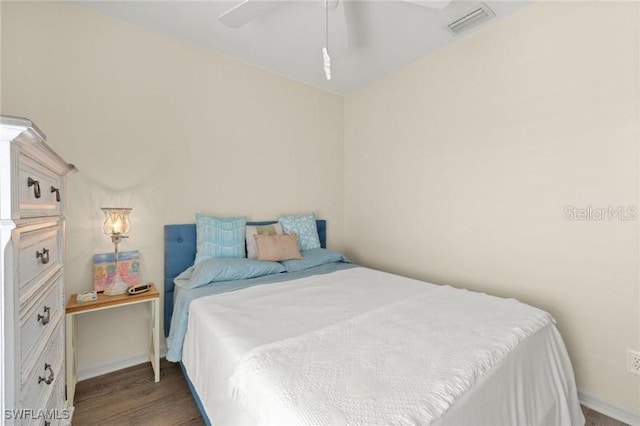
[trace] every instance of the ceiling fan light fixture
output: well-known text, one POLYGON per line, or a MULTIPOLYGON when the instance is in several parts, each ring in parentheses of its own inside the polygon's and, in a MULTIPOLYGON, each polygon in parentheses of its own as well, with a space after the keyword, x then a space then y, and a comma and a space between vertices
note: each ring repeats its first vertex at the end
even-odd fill
POLYGON ((330 10, 336 9, 338 7, 339 1, 340 0, 322 0, 322 2, 326 8, 327 8, 330 10))

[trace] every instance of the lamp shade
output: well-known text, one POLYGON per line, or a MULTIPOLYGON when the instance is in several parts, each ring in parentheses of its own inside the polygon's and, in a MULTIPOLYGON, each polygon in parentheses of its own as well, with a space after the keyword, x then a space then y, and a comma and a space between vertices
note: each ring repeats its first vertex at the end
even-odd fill
POLYGON ((126 236, 130 229, 129 213, 131 212, 132 208, 101 208, 105 215, 105 218, 103 226, 103 231, 108 235, 126 236))

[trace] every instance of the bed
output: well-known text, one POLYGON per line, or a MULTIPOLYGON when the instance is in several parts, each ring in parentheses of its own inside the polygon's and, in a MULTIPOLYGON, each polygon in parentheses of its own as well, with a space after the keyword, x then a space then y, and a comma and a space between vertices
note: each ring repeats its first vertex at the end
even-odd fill
MULTIPOLYGON (((518 302, 414 280, 342 262, 334 262, 299 271, 218 283, 193 290, 178 291, 173 280, 195 260, 196 225, 165 225, 165 330, 170 330, 168 360, 179 362, 206 423, 218 425, 415 424, 454 425, 584 425, 570 361, 560 336, 549 314, 518 302)), ((326 221, 316 221, 321 245, 326 248, 326 221)))

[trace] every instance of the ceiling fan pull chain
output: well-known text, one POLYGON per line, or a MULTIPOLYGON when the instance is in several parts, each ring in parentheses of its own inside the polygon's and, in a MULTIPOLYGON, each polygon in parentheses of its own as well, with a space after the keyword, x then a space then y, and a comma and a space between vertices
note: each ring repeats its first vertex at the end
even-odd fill
POLYGON ((329 18, 329 0, 325 0, 325 46, 323 49, 323 67, 325 74, 327 80, 331 80, 331 63, 329 53, 329 22, 328 24, 329 18))
POLYGON ((330 57, 328 53, 326 46, 324 49, 323 47, 323 54, 324 70, 326 77, 327 80, 331 80, 331 68, 330 57))
POLYGON ((329 48, 329 0, 325 0, 325 43, 327 52, 328 54, 329 48))

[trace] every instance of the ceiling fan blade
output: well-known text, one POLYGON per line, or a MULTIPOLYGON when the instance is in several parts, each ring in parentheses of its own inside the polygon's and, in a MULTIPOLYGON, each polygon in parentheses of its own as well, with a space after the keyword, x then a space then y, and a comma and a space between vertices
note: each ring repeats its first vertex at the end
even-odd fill
POLYGON ((329 52, 332 58, 337 59, 343 59, 349 56, 350 50, 350 44, 349 29, 345 1, 339 1, 335 8, 329 10, 329 52))
POLYGON ((220 22, 229 27, 235 28, 239 28, 249 22, 265 14, 269 11, 282 3, 281 1, 249 0, 245 0, 222 14, 217 18, 220 22))
POLYGON ((445 8, 450 4, 452 0, 403 0, 403 1, 421 6, 427 8, 441 10, 445 8))

